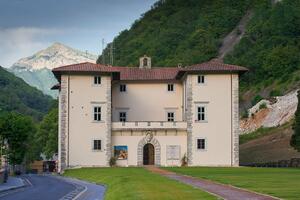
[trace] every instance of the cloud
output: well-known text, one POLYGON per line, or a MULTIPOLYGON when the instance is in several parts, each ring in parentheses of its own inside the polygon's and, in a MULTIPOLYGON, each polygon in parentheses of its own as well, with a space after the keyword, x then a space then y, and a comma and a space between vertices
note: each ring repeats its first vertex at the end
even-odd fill
POLYGON ((50 44, 47 38, 51 36, 59 35, 63 33, 63 31, 56 29, 52 29, 32 27, 17 27, 15 28, 10 28, 4 29, 0 28, 0 65, 4 67, 9 67, 15 62, 21 58, 29 56, 44 48, 48 47, 50 44))

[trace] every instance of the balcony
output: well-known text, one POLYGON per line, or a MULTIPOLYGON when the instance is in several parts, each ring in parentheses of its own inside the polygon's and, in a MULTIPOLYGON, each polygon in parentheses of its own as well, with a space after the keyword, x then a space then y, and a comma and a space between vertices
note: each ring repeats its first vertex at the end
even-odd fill
POLYGON ((186 130, 187 126, 187 123, 184 121, 176 121, 172 122, 164 121, 153 121, 139 122, 135 121, 137 122, 112 122, 112 130, 158 130, 167 129, 182 130, 186 130))

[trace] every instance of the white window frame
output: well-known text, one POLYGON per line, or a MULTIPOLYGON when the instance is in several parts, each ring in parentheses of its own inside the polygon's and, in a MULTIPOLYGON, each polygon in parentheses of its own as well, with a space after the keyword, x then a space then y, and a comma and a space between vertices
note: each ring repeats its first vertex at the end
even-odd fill
POLYGON ((127 92, 127 85, 125 84, 120 84, 119 87, 119 92, 123 93, 126 92, 127 92), (123 92, 122 87, 122 86, 126 86, 124 88, 125 90, 123 92))
POLYGON ((197 84, 200 85, 206 85, 206 76, 202 74, 199 74, 197 77, 197 84), (203 82, 199 82, 199 77, 200 78, 201 81, 202 79, 200 77, 204 77, 203 78, 203 82))
POLYGON ((93 76, 93 85, 96 86, 100 86, 102 83, 102 77, 99 75, 95 76, 93 76), (96 80, 97 77, 97 82, 96 80), (100 84, 99 82, 100 79, 100 84))
POLYGON ((102 143, 103 140, 99 138, 96 138, 92 139, 92 143, 91 141, 92 145, 92 151, 97 152, 103 151, 103 141, 102 143), (94 148, 95 146, 95 141, 100 141, 100 149, 96 149, 94 148))
POLYGON ((207 138, 196 138, 196 147, 197 151, 207 151, 207 138), (204 149, 202 149, 198 148, 198 140, 204 140, 204 149))
POLYGON ((167 117, 167 121, 170 122, 174 122, 175 120, 175 112, 173 111, 167 111, 167 115, 166 113, 167 117), (169 120, 169 113, 173 113, 173 121, 171 120, 169 120))
POLYGON ((96 122, 101 122, 102 120, 102 106, 93 106, 93 121, 96 122), (98 116, 96 117, 97 119, 95 119, 95 115, 98 115, 100 114, 100 120, 98 120, 98 116), (99 110, 95 111, 96 108, 100 108, 100 112, 98 111, 99 110))
POLYGON ((195 108, 195 122, 206 123, 208 122, 208 108, 207 104, 197 104, 195 108), (199 107, 203 107, 204 109, 204 120, 198 119, 198 113, 199 115, 198 109, 199 107))
POLYGON ((170 92, 175 92, 175 84, 173 83, 168 83, 167 86, 167 91, 170 92), (172 86, 172 90, 169 90, 169 86, 172 86))
POLYGON ((119 111, 119 121, 122 122, 126 122, 127 120, 127 112, 123 111, 119 111), (121 113, 125 113, 125 121, 122 121, 121 118, 121 113))

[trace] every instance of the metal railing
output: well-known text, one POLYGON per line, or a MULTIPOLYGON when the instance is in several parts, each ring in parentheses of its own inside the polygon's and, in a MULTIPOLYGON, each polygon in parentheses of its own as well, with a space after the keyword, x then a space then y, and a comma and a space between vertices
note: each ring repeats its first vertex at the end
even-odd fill
POLYGON ((186 129, 187 127, 187 123, 184 121, 132 121, 127 121, 125 122, 112 122, 112 128, 115 129, 186 129))

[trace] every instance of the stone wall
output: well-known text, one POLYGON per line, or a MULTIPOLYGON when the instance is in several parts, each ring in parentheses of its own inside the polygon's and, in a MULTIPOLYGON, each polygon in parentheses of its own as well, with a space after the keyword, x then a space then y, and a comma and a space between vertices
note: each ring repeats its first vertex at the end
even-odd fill
POLYGON ((61 172, 67 167, 67 146, 68 122, 68 102, 69 80, 69 76, 61 76, 61 87, 59 97, 59 139, 59 156, 58 171, 61 172))
POLYGON ((193 107, 193 99, 192 82, 192 78, 191 76, 187 76, 186 83, 186 105, 186 112, 187 130, 187 151, 188 165, 193 165, 193 126, 192 128, 193 122, 193 111, 192 113, 193 107))
POLYGON ((232 75, 232 166, 239 166, 239 79, 238 75, 232 75))
POLYGON ((107 166, 109 166, 109 162, 112 156, 112 147, 111 140, 112 116, 112 100, 111 93, 112 95, 111 88, 111 78, 109 78, 108 80, 107 78, 106 99, 107 106, 106 115, 106 151, 106 156, 107 166))

